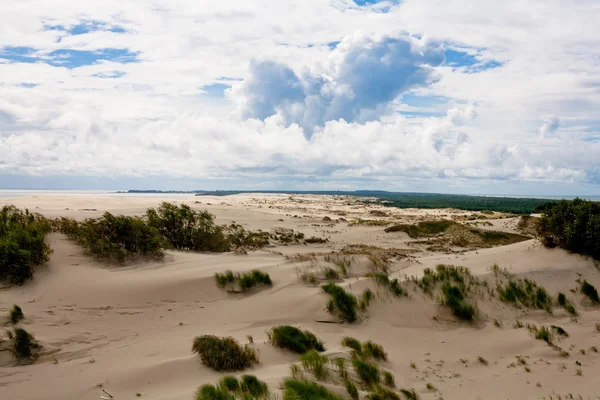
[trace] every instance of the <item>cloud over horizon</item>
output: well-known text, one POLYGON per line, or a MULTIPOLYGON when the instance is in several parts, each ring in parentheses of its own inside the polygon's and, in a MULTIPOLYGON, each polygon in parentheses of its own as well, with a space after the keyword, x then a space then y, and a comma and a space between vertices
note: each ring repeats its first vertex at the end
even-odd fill
POLYGON ((511 0, 502 5, 489 1, 475 4, 466 16, 457 0, 450 0, 442 7, 432 0, 366 2, 310 0, 297 5, 268 0, 252 3, 237 1, 207 5, 157 0, 150 5, 140 0, 125 4, 115 0, 74 3, 64 0, 31 0, 27 8, 8 2, 0 4, 0 18, 5 34, 0 37, 0 189, 46 177, 51 188, 86 176, 95 182, 147 182, 151 177, 157 186, 168 188, 171 181, 194 188, 194 181, 216 188, 233 188, 251 184, 263 188, 339 187, 483 193, 498 192, 583 192, 600 194, 600 171, 596 155, 600 154, 600 59, 600 39, 590 26, 600 18, 600 11, 587 1, 565 8, 560 1, 522 3, 511 0), (525 6, 517 21, 510 9, 525 6))

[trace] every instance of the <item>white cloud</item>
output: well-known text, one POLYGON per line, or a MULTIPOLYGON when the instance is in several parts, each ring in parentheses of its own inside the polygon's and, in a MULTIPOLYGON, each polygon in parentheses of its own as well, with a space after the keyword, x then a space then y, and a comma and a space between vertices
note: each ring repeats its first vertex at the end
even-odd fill
POLYGON ((468 14, 460 1, 406 0, 395 6, 392 2, 372 7, 357 7, 351 0, 309 0, 295 4, 272 0, 209 3, 199 2, 90 0, 86 2, 30 0, 25 8, 19 1, 0 3, 1 46, 32 48, 42 60, 37 63, 14 63, 0 53, 0 183, 3 174, 124 176, 161 176, 200 178, 235 178, 237 182, 288 177, 300 185, 316 177, 329 181, 407 189, 406 180, 420 179, 448 186, 463 180, 496 182, 499 187, 510 181, 519 181, 526 192, 528 182, 591 183, 598 193, 600 144, 590 135, 600 130, 600 84, 600 39, 593 28, 600 12, 592 1, 578 1, 568 6, 558 0, 502 3, 485 1, 470 4, 468 14), (72 69, 43 63, 57 50, 98 51, 102 49, 120 49, 137 54, 137 63, 122 63, 108 60, 72 69), (466 50, 484 63, 495 61, 502 66, 476 71, 441 64, 442 45, 466 50), (83 21, 98 21, 125 32, 97 31, 70 36, 67 31, 83 21), (232 85, 227 99, 209 97, 201 88, 216 82, 232 85), (65 28, 44 31, 49 25, 65 28), (334 50, 327 43, 340 41, 334 50))

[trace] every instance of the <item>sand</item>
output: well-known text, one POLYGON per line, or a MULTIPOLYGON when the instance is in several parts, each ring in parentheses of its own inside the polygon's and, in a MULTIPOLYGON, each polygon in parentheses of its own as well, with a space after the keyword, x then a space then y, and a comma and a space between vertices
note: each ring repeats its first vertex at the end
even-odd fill
MULTIPOLYGON (((21 324, 43 344, 46 352, 31 366, 12 366, 4 353, 0 358, 0 399, 99 399, 104 388, 118 400, 138 398, 168 400, 193 399, 198 385, 216 382, 222 375, 204 367, 191 351, 193 337, 203 334, 232 336, 244 343, 251 334, 262 362, 249 371, 265 381, 274 392, 300 357, 267 344, 266 330, 277 324, 289 324, 310 330, 325 341, 328 355, 348 352, 339 342, 344 335, 383 344, 390 359, 381 365, 394 374, 398 387, 415 388, 422 399, 533 399, 572 395, 590 399, 600 395, 600 356, 590 348, 600 345, 600 332, 595 328, 600 319, 600 309, 589 304, 582 295, 569 292, 582 277, 599 287, 600 274, 593 261, 558 249, 545 249, 534 239, 506 246, 465 251, 434 252, 416 244, 404 233, 385 234, 383 226, 352 226, 335 220, 380 219, 410 223, 421 220, 478 214, 456 210, 385 209, 379 206, 366 206, 348 197, 263 194, 247 194, 223 197, 184 196, 180 198, 55 195, 0 199, 0 205, 13 204, 50 216, 95 217, 106 211, 136 216, 164 200, 214 212, 219 223, 237 222, 249 229, 289 228, 330 240, 327 244, 275 246, 243 255, 169 252, 163 262, 140 262, 122 267, 106 265, 89 258, 78 246, 60 234, 51 234, 48 239, 55 252, 47 265, 38 268, 34 279, 22 286, 0 290, 0 323, 7 322, 6 315, 13 304, 19 304, 27 317, 21 324), (315 321, 331 318, 323 308, 327 298, 318 288, 302 283, 297 274, 311 264, 287 259, 286 254, 339 251, 351 243, 419 251, 395 258, 391 266, 393 276, 420 275, 425 268, 443 264, 463 265, 485 279, 494 263, 521 277, 529 277, 544 285, 553 296, 559 291, 565 292, 581 314, 575 320, 558 307, 552 315, 542 311, 517 310, 495 300, 481 305, 485 317, 475 325, 457 322, 433 300, 414 291, 409 298, 395 299, 383 296, 375 300, 357 324, 324 324, 315 321), (213 273, 227 270, 246 271, 256 267, 270 274, 274 287, 248 295, 231 295, 216 288, 213 273), (523 329, 512 328, 517 318, 525 324, 561 325, 571 335, 559 344, 572 355, 565 358, 523 329), (530 372, 520 365, 512 367, 517 355, 526 358, 530 372), (373 217, 372 210, 387 210, 388 217, 373 217), (488 366, 478 361, 478 356, 487 359, 488 366)), ((517 218, 495 215, 486 228, 516 232, 517 218)), ((354 292, 373 286, 369 280, 359 275, 360 266, 351 278, 341 283, 354 292)))

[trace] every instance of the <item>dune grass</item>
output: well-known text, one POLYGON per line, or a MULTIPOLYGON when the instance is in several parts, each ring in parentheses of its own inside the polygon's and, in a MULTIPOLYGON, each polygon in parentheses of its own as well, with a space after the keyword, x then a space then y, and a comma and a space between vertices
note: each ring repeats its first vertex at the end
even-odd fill
POLYGON ((581 289, 582 293, 588 297, 594 304, 600 304, 600 300, 597 289, 591 284, 586 280, 584 280, 581 285, 581 289))
POLYGON ((267 332, 269 340, 273 346, 287 349, 294 352, 301 354, 305 353, 310 350, 315 350, 321 352, 325 350, 324 346, 322 341, 318 340, 316 336, 311 332, 307 330, 303 331, 295 327, 287 325, 273 327, 271 330, 267 332))
POLYGON ((457 224, 456 222, 445 220, 439 220, 435 221, 425 221, 412 225, 401 224, 392 226, 385 229, 385 232, 405 232, 412 238, 417 238, 433 236, 444 232, 451 226, 457 224))
POLYGON ((284 380, 282 385, 283 393, 283 400, 344 400, 344 398, 331 392, 321 385, 312 381, 289 378, 284 380))
POLYGON ((30 358, 34 355, 34 351, 40 348, 39 343, 35 340, 34 336, 25 330, 21 328, 15 328, 14 333, 12 338, 13 342, 13 352, 16 358, 20 360, 23 359, 30 358))
POLYGON ((241 292, 245 292, 257 286, 272 286, 272 282, 270 277, 267 272, 265 273, 255 269, 254 270, 241 274, 233 274, 233 272, 229 270, 222 273, 215 273, 215 279, 216 283, 219 288, 224 289, 237 290, 241 292))
POLYGON ((19 306, 15 304, 11 310, 9 314, 9 318, 10 322, 14 325, 24 318, 24 315, 22 310, 19 306))
POLYGON ((327 308, 330 313, 337 313, 340 318, 345 321, 351 323, 355 322, 358 318, 356 309, 358 305, 358 301, 354 295, 345 291, 343 288, 332 283, 329 283, 321 287, 324 292, 330 295, 330 299, 327 304, 327 308))
POLYGON ((381 377, 381 373, 378 367, 374 363, 362 360, 358 358, 354 358, 352 361, 353 366, 356 373, 361 380, 365 387, 372 388, 376 385, 380 383, 381 377))
POLYGON ((537 283, 528 279, 515 279, 511 277, 506 283, 497 283, 497 290, 500 300, 517 306, 521 305, 528 308, 542 309, 551 312, 552 308, 552 299, 545 288, 537 285, 537 283))
POLYGON ((257 351, 247 345, 241 346, 238 341, 231 337, 219 337, 211 335, 204 335, 195 338, 193 343, 192 350, 194 353, 198 353, 204 365, 217 371, 234 371, 243 370, 250 367, 254 364, 259 362, 257 351))
POLYGON ((269 399, 269 393, 268 386, 254 375, 242 375, 240 380, 233 376, 226 376, 221 379, 217 385, 206 384, 201 386, 196 393, 196 400, 229 400, 242 399, 246 400, 263 399, 269 399))
POLYGON ((317 380, 322 380, 326 379, 329 374, 329 369, 327 368, 328 358, 325 356, 321 355, 315 350, 310 350, 301 355, 301 363, 304 369, 310 372, 314 375, 317 380))

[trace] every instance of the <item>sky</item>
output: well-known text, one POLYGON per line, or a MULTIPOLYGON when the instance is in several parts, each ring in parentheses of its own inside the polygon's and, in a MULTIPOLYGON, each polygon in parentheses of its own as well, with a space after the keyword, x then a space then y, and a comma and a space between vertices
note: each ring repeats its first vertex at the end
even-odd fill
POLYGON ((232 0, 221 2, 170 0, 23 0, 0 2, 0 189, 248 189, 330 190, 373 189, 421 192, 528 195, 600 195, 600 2, 596 0, 461 1, 455 0, 305 0, 297 3, 278 0, 232 0))

